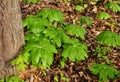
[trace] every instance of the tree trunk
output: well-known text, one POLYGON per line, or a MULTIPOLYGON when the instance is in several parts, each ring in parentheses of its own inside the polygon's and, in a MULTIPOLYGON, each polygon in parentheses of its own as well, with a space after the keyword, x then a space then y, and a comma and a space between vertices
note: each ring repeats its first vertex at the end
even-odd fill
POLYGON ((7 71, 5 71, 11 69, 8 67, 7 69, 8 62, 14 58, 16 56, 20 49, 24 44, 24 36, 22 24, 21 11, 20 12, 19 0, 0 0, 0 78, 4 78, 3 77, 8 75, 7 71), (4 72, 3 70, 4 68, 4 72))

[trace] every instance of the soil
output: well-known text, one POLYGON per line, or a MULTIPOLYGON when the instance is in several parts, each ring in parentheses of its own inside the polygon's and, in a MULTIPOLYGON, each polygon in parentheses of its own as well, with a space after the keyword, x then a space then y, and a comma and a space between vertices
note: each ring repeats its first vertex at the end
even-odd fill
MULTIPOLYGON (((70 23, 77 24, 77 20, 80 19, 80 16, 87 16, 92 17, 92 25, 88 27, 87 25, 83 25, 86 30, 87 31, 85 43, 86 41, 88 48, 88 58, 87 58, 83 61, 79 62, 75 62, 67 61, 64 68, 60 68, 59 63, 60 58, 60 54, 58 54, 55 56, 54 63, 51 67, 50 69, 45 70, 39 69, 41 68, 36 69, 30 68, 23 72, 20 72, 19 77, 20 75, 20 78, 25 80, 27 82, 57 82, 57 81, 54 80, 56 76, 57 78, 58 76, 58 82, 96 82, 98 82, 98 77, 97 75, 93 75, 89 70, 90 66, 95 62, 99 62, 100 64, 101 60, 99 58, 94 55, 93 55, 96 48, 97 47, 96 40, 97 35, 103 31, 110 30, 119 34, 120 36, 120 27, 116 24, 119 23, 120 23, 120 13, 114 13, 105 7, 107 0, 101 0, 104 2, 95 3, 91 1, 89 2, 86 0, 84 0, 84 4, 85 4, 89 3, 88 7, 83 11, 76 11, 74 8, 75 5, 80 4, 73 2, 76 0, 74 0, 71 2, 61 2, 58 0, 42 0, 42 1, 36 4, 28 3, 30 4, 24 3, 22 0, 20 4, 21 5, 22 17, 23 19, 27 17, 27 16, 31 14, 35 14, 38 12, 42 9, 47 8, 60 10, 65 16, 65 21, 70 23), (112 17, 110 18, 115 20, 115 23, 113 27, 111 29, 111 24, 108 22, 113 22, 110 20, 100 20, 96 18, 96 14, 102 11, 107 11, 110 15, 112 17), (61 76, 63 73, 63 77, 61 76), (69 79, 68 81, 67 80, 68 78, 69 79), (64 79, 66 79, 65 81, 64 79)), ((118 70, 120 70, 120 47, 116 48, 114 48, 110 55, 107 55, 107 58, 114 61, 114 62, 112 63, 116 65, 118 70)), ((113 80, 108 80, 108 82, 120 82, 120 78, 117 78, 113 80)))

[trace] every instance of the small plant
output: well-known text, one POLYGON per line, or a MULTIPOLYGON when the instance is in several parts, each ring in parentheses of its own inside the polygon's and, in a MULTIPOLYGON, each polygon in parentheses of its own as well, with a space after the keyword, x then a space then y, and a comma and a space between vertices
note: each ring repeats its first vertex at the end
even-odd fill
POLYGON ((65 77, 66 76, 62 73, 60 73, 60 76, 61 80, 66 81, 64 82, 69 82, 69 78, 65 77))
POLYGON ((106 4, 106 7, 113 11, 114 12, 120 12, 120 7, 118 3, 112 2, 110 2, 106 4))
POLYGON ((109 19, 110 17, 110 15, 106 12, 101 12, 97 14, 96 17, 100 19, 109 19))
POLYGON ((90 17, 85 16, 81 16, 79 21, 80 21, 81 26, 85 24, 85 22, 87 26, 90 26, 92 23, 92 18, 90 17))
MULTIPOLYGON (((77 11, 82 11, 89 6, 87 5, 89 4, 84 4, 83 6, 81 5, 75 5, 74 9, 77 11)), ((73 0, 73 3, 82 3, 84 1, 80 1, 76 2, 78 1, 74 2, 73 0)))
POLYGON ((97 38, 97 42, 100 44, 102 44, 108 46, 116 47, 120 46, 120 36, 117 34, 113 32, 109 31, 105 31, 101 33, 100 33, 97 38))
POLYGON ((78 37, 83 40, 85 40, 85 38, 86 30, 80 26, 78 25, 71 24, 67 26, 66 25, 65 29, 67 33, 67 34, 78 37))
POLYGON ((67 59, 67 58, 71 60, 72 61, 77 61, 84 60, 87 55, 87 46, 81 43, 80 42, 80 41, 76 39, 74 41, 73 39, 76 38, 83 40, 85 40, 85 36, 86 32, 85 29, 77 25, 73 25, 73 24, 66 25, 62 27, 62 24, 64 20, 63 14, 60 11, 52 9, 44 9, 35 15, 31 15, 29 16, 24 20, 23 21, 23 26, 26 27, 27 27, 28 32, 29 33, 25 35, 26 45, 25 45, 23 53, 20 53, 22 54, 17 57, 19 58, 17 58, 11 62, 12 65, 16 65, 19 70, 24 70, 27 66, 27 65, 31 64, 36 67, 40 67, 45 69, 50 67, 52 64, 54 60, 54 54, 57 54, 59 50, 61 54, 63 50, 63 53, 65 54, 62 55, 63 59, 62 58, 61 62, 62 60, 64 64, 65 60, 63 61, 64 58, 67 59), (67 49, 69 52, 71 56, 71 57, 68 56, 69 54, 65 53, 66 51, 67 49), (73 49, 72 52, 68 48, 73 49), (63 46, 67 46, 63 48, 63 46), (75 50, 76 48, 77 50, 77 51, 75 50), (58 26, 59 23, 59 28, 58 26), (72 37, 72 40, 71 39, 72 37), (72 57, 73 56, 73 59, 72 57))
POLYGON ((4 78, 0 80, 0 82, 25 82, 22 80, 20 80, 18 76, 13 76, 5 78, 4 78))
POLYGON ((61 47, 62 45, 62 43, 69 43, 70 42, 70 38, 66 35, 62 28, 47 28, 49 29, 45 29, 43 32, 45 35, 45 37, 49 38, 53 44, 57 46, 57 47, 61 47))
POLYGON ((42 10, 36 14, 36 16, 41 18, 44 19, 48 19, 50 21, 48 22, 54 23, 55 22, 59 23, 64 21, 64 17, 62 13, 60 11, 53 9, 44 9, 42 10))
POLYGON ((54 80, 55 82, 59 82, 59 77, 58 76, 54 76, 54 80))
POLYGON ((71 40, 71 44, 68 44, 64 45, 64 49, 62 53, 62 57, 65 59, 67 59, 67 58, 72 61, 77 62, 83 60, 87 57, 87 46, 85 44, 81 43, 76 39, 72 39, 74 40, 71 40))
POLYGON ((114 79, 118 76, 120 75, 119 71, 118 71, 112 66, 110 66, 105 64, 101 64, 96 63, 95 65, 94 63, 90 69, 91 72, 93 72, 91 73, 97 75, 98 73, 99 78, 99 82, 107 82, 108 79, 114 79))
POLYGON ((85 9, 84 6, 76 5, 75 8, 76 11, 81 11, 85 9))
POLYGON ((31 3, 37 3, 41 0, 23 0, 24 2, 31 3))
POLYGON ((107 53, 109 51, 108 47, 101 47, 99 46, 97 47, 95 52, 97 53, 97 57, 103 57, 103 55, 107 53))
POLYGON ((31 43, 33 44, 26 45, 25 50, 26 51, 28 51, 30 55, 30 60, 29 58, 30 62, 33 62, 31 63, 35 66, 39 66, 37 67, 42 66, 44 68, 49 68, 50 66, 53 62, 54 58, 53 57, 54 53, 57 53, 57 51, 56 47, 52 44, 51 44, 49 40, 44 38, 45 39, 43 39, 37 43, 31 43))
POLYGON ((29 58, 29 53, 28 52, 24 52, 21 54, 15 59, 11 62, 11 65, 16 65, 16 66, 18 70, 22 70, 22 71, 26 69, 28 64, 29 64, 29 60, 28 62, 29 58))
POLYGON ((29 31, 35 34, 38 34, 44 30, 47 25, 47 27, 51 25, 50 24, 48 20, 47 19, 43 19, 36 16, 31 15, 29 16, 24 20, 23 21, 23 26, 25 27, 26 26, 29 31), (34 22, 33 23, 33 21, 34 21, 34 22))
POLYGON ((58 77, 58 75, 54 76, 54 80, 55 82, 59 82, 59 78, 61 82, 61 80, 65 82, 69 82, 69 78, 68 78, 64 75, 65 74, 61 72, 60 72, 58 77))
POLYGON ((111 53, 112 51, 113 50, 109 47, 101 46, 99 44, 95 51, 94 55, 97 55, 98 58, 104 60, 104 62, 108 63, 106 64, 110 64, 114 61, 112 60, 110 60, 106 57, 110 51, 111 53))

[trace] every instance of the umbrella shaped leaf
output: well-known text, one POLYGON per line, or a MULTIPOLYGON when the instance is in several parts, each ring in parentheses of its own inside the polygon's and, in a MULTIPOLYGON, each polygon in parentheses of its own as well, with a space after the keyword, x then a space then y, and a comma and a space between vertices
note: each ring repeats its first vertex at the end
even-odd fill
POLYGON ((69 25, 65 28, 65 29, 67 33, 73 36, 80 37, 83 41, 85 38, 86 30, 80 26, 72 24, 71 24, 69 25))
POLYGON ((67 59, 65 58, 67 58, 72 61, 79 61, 84 60, 87 56, 87 46, 86 45, 81 43, 76 39, 75 39, 70 42, 73 42, 65 47, 64 48, 63 52, 62 53, 63 58, 67 59))
POLYGON ((120 37, 117 33, 109 31, 105 31, 101 33, 100 33, 97 38, 97 42, 100 44, 101 44, 109 46, 117 47, 120 46, 120 37))

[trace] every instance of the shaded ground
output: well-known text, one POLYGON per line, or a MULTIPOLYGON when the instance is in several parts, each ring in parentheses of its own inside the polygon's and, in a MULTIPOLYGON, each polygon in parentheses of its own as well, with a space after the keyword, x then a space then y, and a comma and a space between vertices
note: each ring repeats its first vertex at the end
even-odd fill
MULTIPOLYGON (((53 77, 57 77, 59 80, 59 82, 66 82, 64 79, 70 78, 68 82, 98 82, 98 78, 96 75, 92 75, 90 71, 89 72, 89 68, 95 61, 100 62, 102 62, 95 56, 93 56, 96 46, 96 36, 101 32, 109 29, 110 30, 119 34, 120 34, 120 27, 116 24, 119 23, 120 23, 120 13, 116 13, 116 14, 107 9, 105 9, 104 4, 107 2, 101 3, 96 4, 92 2, 91 2, 88 7, 84 11, 80 12, 74 10, 74 6, 73 2, 69 3, 70 2, 58 2, 58 0, 48 0, 50 1, 45 0, 37 4, 27 4, 23 2, 21 2, 21 7, 23 20, 27 15, 37 13, 38 11, 44 8, 58 9, 59 10, 65 15, 65 21, 70 23, 77 24, 77 20, 81 17, 79 16, 87 16, 92 17, 92 26, 88 27, 86 25, 84 26, 86 29, 87 30, 86 41, 88 48, 88 53, 89 57, 85 60, 80 62, 75 63, 68 61, 67 61, 65 66, 62 70, 59 66, 60 54, 55 55, 55 59, 54 63, 49 70, 45 70, 45 71, 40 69, 34 70, 36 69, 31 69, 31 68, 25 71, 20 73, 20 78, 26 80, 26 82, 55 82, 53 77), (102 20, 98 20, 96 17, 96 13, 100 12, 101 11, 106 11, 110 14, 112 19, 115 19, 115 24, 111 29, 111 24, 108 22, 113 22, 110 20, 105 20, 107 21, 102 20), (63 77, 62 77, 61 73, 64 74, 63 77), (62 78, 64 77, 66 77, 67 78, 62 78)), ((118 67, 118 70, 120 70, 120 47, 118 48, 113 50, 110 54, 112 54, 107 56, 110 60, 114 60, 114 64, 118 67)), ((120 78, 115 79, 117 80, 110 80, 107 82, 120 82, 120 78)), ((83 3, 87 3, 89 2, 85 2, 83 3)))

